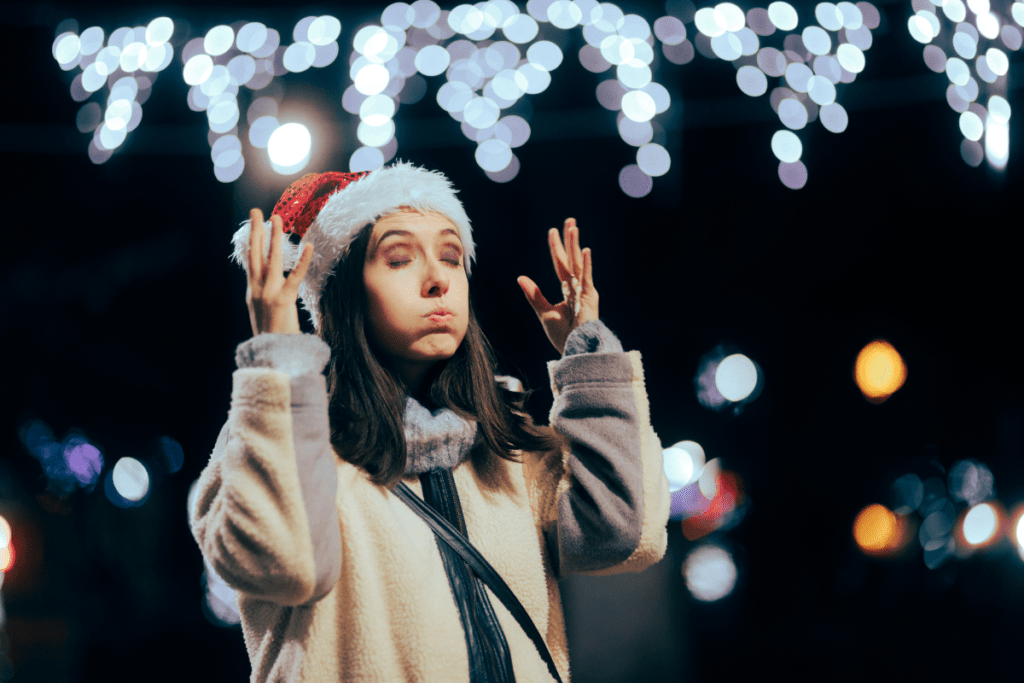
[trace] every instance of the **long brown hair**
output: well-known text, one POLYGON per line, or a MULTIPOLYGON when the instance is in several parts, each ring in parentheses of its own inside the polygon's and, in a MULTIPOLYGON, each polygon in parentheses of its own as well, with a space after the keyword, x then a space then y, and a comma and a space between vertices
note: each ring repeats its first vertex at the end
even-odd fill
MULTIPOLYGON (((361 231, 326 281, 319 303, 320 335, 331 348, 331 359, 326 369, 332 446, 341 458, 367 471, 374 483, 393 489, 408 465, 403 423, 406 389, 367 333, 368 320, 363 268, 372 229, 368 227, 361 231)), ((479 325, 470 294, 468 329, 462 342, 450 360, 438 362, 426 378, 429 400, 438 407, 447 407, 463 418, 476 421, 490 451, 511 462, 521 462, 512 451, 546 451, 557 447, 561 441, 551 430, 535 425, 523 406, 533 390, 514 392, 496 382, 497 356, 479 325)))

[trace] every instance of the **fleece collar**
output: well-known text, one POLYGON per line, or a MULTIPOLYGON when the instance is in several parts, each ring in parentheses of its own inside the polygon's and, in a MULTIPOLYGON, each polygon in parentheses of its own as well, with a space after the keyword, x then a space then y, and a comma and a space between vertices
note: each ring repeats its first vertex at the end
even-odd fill
POLYGON ((465 460, 473 446, 481 440, 477 422, 464 419, 448 408, 441 408, 431 411, 414 398, 406 396, 403 421, 408 456, 406 474, 419 474, 438 469, 452 469, 465 460))

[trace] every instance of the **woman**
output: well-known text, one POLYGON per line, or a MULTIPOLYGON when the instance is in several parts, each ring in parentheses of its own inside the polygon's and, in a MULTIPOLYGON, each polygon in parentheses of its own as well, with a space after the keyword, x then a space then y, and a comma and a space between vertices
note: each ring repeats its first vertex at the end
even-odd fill
POLYGON ((200 477, 190 525, 205 559, 236 592, 253 681, 554 681, 538 650, 505 606, 443 547, 427 525, 392 490, 400 481, 451 521, 493 566, 522 603, 546 644, 562 681, 569 682, 569 664, 557 581, 573 572, 594 575, 641 571, 663 558, 670 499, 659 440, 651 428, 639 352, 624 352, 616 337, 599 320, 589 249, 580 251, 576 222, 566 220, 563 243, 553 228, 548 239, 565 300, 551 306, 529 277, 518 280, 562 360, 547 364, 555 397, 548 427, 531 423, 516 379, 495 376, 495 357, 475 318, 467 281, 475 251, 465 211, 444 175, 401 163, 366 174, 311 174, 288 188, 267 224, 257 209, 235 236, 235 256, 249 274, 247 297, 254 337, 238 347, 231 407, 209 463, 200 477), (309 310, 317 334, 300 334, 296 298, 309 310), (283 238, 285 230, 302 238, 298 246, 283 238))

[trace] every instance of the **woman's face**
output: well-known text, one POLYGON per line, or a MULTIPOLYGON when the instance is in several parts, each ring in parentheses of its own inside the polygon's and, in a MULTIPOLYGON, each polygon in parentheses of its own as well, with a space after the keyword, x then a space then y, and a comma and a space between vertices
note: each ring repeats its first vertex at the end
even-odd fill
POLYGON ((411 389, 417 393, 424 375, 435 363, 452 357, 466 335, 469 314, 468 281, 464 265, 464 253, 456 226, 442 215, 433 212, 421 213, 409 209, 379 219, 373 227, 363 271, 372 337, 377 345, 386 352, 411 389), (442 308, 449 314, 439 318, 430 315, 442 308))

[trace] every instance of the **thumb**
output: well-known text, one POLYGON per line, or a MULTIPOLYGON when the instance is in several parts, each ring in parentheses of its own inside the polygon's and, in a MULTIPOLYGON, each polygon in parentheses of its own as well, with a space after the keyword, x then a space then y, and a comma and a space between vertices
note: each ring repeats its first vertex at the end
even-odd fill
POLYGON ((517 280, 529 302, 539 316, 553 309, 553 307, 546 299, 540 291, 539 287, 527 276, 520 276, 517 280))

